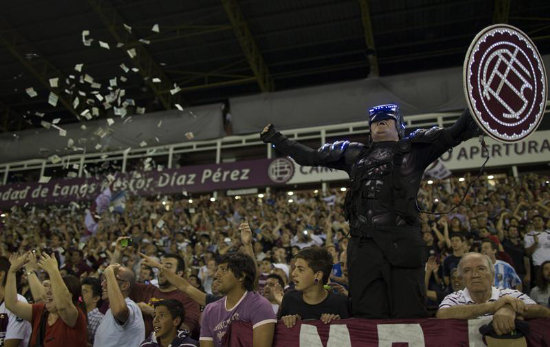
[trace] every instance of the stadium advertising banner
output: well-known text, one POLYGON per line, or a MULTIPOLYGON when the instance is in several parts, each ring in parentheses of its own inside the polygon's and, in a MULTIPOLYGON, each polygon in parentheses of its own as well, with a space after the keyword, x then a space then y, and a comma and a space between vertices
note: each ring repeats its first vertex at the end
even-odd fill
MULTIPOLYGON (((483 317, 475 320, 438 319, 411 319, 379 320, 353 319, 337 320, 330 324, 325 324, 319 321, 298 322, 293 328, 286 328, 283 323, 279 322, 276 327, 273 347, 340 347, 363 346, 413 346, 417 347, 428 346, 462 346, 479 347, 486 346, 479 331, 480 327, 490 322, 492 317, 483 317)), ((550 342, 550 322, 545 319, 528 320, 530 332, 526 338, 529 346, 548 346, 550 342)), ((250 323, 235 321, 231 325, 231 330, 226 338, 229 346, 252 346, 252 328, 250 323)))
MULTIPOLYGON (((112 186, 114 192, 123 190, 132 195, 148 195, 202 192, 242 188, 270 186, 285 183, 292 177, 294 168, 291 161, 285 158, 272 160, 265 159, 219 164, 182 167, 177 169, 165 169, 161 171, 134 172, 126 174, 117 174, 112 186)), ((23 183, 0 186, 0 208, 8 208, 14 205, 20 205, 75 202, 95 199, 108 185, 106 177, 99 178, 53 179, 46 183, 23 183)))

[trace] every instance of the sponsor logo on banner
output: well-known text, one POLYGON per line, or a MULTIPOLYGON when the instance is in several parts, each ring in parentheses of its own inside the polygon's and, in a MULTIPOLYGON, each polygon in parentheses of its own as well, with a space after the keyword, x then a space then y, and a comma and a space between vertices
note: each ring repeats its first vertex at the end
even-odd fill
POLYGON ((543 117, 547 95, 547 81, 545 67, 537 48, 529 37, 518 29, 506 24, 498 24, 486 28, 477 35, 470 46, 464 62, 464 88, 470 111, 482 130, 491 137, 502 142, 517 142, 532 134, 538 127, 543 117))

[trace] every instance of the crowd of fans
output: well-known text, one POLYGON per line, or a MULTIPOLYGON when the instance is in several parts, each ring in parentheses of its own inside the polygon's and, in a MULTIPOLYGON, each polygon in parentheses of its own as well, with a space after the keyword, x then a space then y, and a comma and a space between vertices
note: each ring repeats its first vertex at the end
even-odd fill
MULTIPOLYGON (((0 271, 4 298, 12 312, 31 324, 18 321, 21 330, 30 332, 20 338, 34 345, 39 341, 53 341, 60 336, 68 336, 74 343, 107 346, 123 345, 172 346, 196 345, 198 338, 220 345, 224 332, 215 323, 225 321, 219 306, 236 307, 242 298, 256 306, 260 299, 244 293, 255 292, 269 301, 267 310, 263 302, 252 312, 244 311, 240 314, 259 327, 254 336, 260 339, 272 339, 273 329, 260 329, 280 319, 289 328, 300 319, 320 319, 325 322, 348 317, 348 309, 342 309, 341 296, 347 295, 346 252, 349 228, 343 213, 345 189, 335 189, 323 195, 320 191, 273 192, 265 197, 252 196, 211 198, 207 196, 192 198, 171 196, 159 198, 128 197, 123 210, 107 209, 100 217, 97 230, 90 234, 84 223, 84 212, 73 204, 65 206, 14 207, 4 212, 1 227, 0 271), (325 302, 323 307, 313 307, 307 303, 325 302), (303 293, 303 298, 292 294, 294 289, 303 293), (210 318, 200 317, 204 309, 210 318), (236 275, 228 279, 224 276, 229 272, 236 275), (330 295, 329 299, 323 296, 326 290, 330 295)), ((549 306, 550 258, 550 185, 546 176, 527 174, 518 179, 502 176, 489 180, 485 177, 475 180, 467 174, 463 179, 453 178, 442 181, 424 181, 418 198, 423 236, 426 246, 426 273, 427 305, 434 313, 445 296, 465 287, 456 269, 462 256, 469 252, 479 252, 489 256, 495 267, 495 287, 512 288, 528 294, 538 304, 549 306)))

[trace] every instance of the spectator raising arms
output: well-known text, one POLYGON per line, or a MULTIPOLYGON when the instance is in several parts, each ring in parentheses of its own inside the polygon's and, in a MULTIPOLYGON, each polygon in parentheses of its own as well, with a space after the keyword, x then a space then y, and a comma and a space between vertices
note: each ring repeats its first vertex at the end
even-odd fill
POLYGON ((347 297, 333 293, 325 289, 324 286, 328 281, 332 270, 333 262, 333 258, 326 249, 319 247, 309 247, 301 250, 296 256, 296 262, 292 277, 295 284, 295 291, 290 291, 284 295, 279 313, 279 316, 285 325, 290 328, 294 326, 298 320, 322 320, 325 324, 338 319, 344 319, 349 317, 348 304, 347 297))
POLYGON ((104 347, 137 346, 145 339, 145 328, 142 314, 137 304, 128 297, 128 295, 135 283, 135 277, 133 271, 117 264, 111 264, 104 270, 104 278, 102 282, 103 298, 109 300, 110 306, 96 332, 94 342, 94 347, 104 347))
POLYGON ((11 264, 6 282, 5 295, 6 307, 19 317, 32 323, 33 330, 29 346, 61 347, 72 346, 86 346, 87 340, 87 329, 85 312, 79 306, 79 299, 81 295, 80 281, 74 276, 61 276, 56 258, 43 253, 38 263, 39 268, 43 269, 49 276, 49 282, 45 283, 45 303, 29 304, 18 300, 17 295, 15 274, 29 261, 29 257, 35 257, 35 253, 29 252, 23 255, 11 255, 10 260, 11 264))
POLYGON ((201 347, 220 346, 228 344, 223 340, 232 321, 238 320, 252 323, 253 331, 253 347, 268 347, 272 345, 274 330, 276 322, 276 317, 268 300, 259 294, 253 291, 256 274, 256 265, 250 256, 240 253, 225 255, 220 261, 215 276, 215 282, 218 282, 217 290, 225 296, 220 299, 206 306, 202 318, 200 340, 201 347))
MULTIPOLYGON (((4 300, 5 287, 10 264, 9 260, 5 257, 1 256, 0 259, 0 334, 0 346, 5 347, 21 347, 28 346, 28 344, 32 329, 30 323, 23 320, 18 317, 6 308, 4 300)), ((27 302, 24 296, 18 294, 17 297, 18 301, 27 302)))

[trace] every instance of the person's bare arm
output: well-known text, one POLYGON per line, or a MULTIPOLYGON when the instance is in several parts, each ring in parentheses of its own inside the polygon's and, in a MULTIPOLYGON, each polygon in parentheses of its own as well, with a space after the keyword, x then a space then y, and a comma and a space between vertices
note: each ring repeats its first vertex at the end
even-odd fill
POLYGON ((550 318, 550 308, 540 305, 525 305, 526 309, 522 315, 525 318, 531 319, 532 318, 550 318))
POLYGON ((8 340, 4 340, 4 347, 19 347, 21 343, 24 340, 20 339, 10 339, 8 340))
POLYGON ((59 316, 66 325, 70 327, 74 327, 78 318, 78 311, 72 300, 72 295, 67 288, 59 271, 57 261, 54 255, 50 255, 44 253, 38 263, 39 267, 47 272, 50 280, 53 297, 56 304, 57 312, 59 316))
POLYGON ((210 340, 200 340, 200 347, 214 347, 214 342, 210 340))
MULTIPOLYGON (((36 259, 37 255, 32 251, 28 256, 28 261, 25 266, 25 270, 27 277, 28 284, 35 303, 42 302, 44 301, 46 291, 44 287, 35 272, 38 270, 38 265, 36 259)), ((37 256, 40 256, 39 252, 37 256)))
POLYGON ((275 327, 275 323, 267 323, 257 327, 253 329, 253 347, 271 347, 273 343, 273 339, 275 327))
POLYGON ((109 265, 105 270, 104 275, 107 282, 107 290, 109 301, 110 307, 114 317, 121 325, 125 323, 128 319, 130 313, 118 283, 115 273, 116 268, 119 265, 109 265))
POLYGON ((18 300, 17 297, 16 278, 16 274, 24 265, 27 261, 27 254, 21 256, 13 255, 10 258, 11 265, 7 275, 4 297, 6 308, 12 312, 17 316, 28 321, 32 321, 32 305, 18 300))
POLYGON ((451 318, 456 319, 472 319, 487 314, 491 314, 495 313, 495 307, 494 302, 487 302, 489 303, 466 305, 460 305, 444 308, 439 309, 436 314, 436 318, 447 319, 451 318))
POLYGON ((206 294, 193 286, 184 278, 179 276, 175 273, 166 270, 160 263, 156 262, 153 258, 149 257, 142 253, 139 254, 144 260, 144 264, 148 266, 158 268, 166 277, 166 279, 178 289, 188 295, 191 299, 199 304, 199 305, 204 306, 206 305, 206 294))

